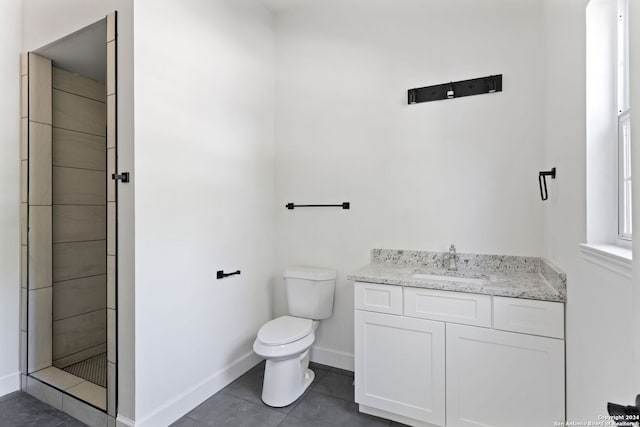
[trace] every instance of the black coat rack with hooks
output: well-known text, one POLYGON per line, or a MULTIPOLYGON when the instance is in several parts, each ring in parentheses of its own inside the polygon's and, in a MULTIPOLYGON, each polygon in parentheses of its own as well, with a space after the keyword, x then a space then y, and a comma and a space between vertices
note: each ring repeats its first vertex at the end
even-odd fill
POLYGON ((408 89, 408 104, 414 104, 476 95, 500 92, 502 91, 502 74, 489 76, 466 80, 444 83, 420 88, 408 89))

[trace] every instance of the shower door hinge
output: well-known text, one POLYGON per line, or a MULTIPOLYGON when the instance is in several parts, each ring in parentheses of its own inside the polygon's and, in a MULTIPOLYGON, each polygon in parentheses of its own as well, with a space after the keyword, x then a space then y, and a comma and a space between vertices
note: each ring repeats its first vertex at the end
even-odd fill
POLYGON ((112 174, 112 179, 118 181, 118 180, 124 183, 128 183, 130 180, 130 176, 129 172, 124 172, 121 174, 112 174))

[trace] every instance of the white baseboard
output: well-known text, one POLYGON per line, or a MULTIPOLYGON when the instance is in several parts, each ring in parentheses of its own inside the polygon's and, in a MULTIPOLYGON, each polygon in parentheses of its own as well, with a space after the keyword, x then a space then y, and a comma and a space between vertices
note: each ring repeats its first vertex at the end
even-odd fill
POLYGON ((124 417, 118 417, 117 421, 123 426, 130 427, 153 427, 171 424, 186 414, 260 362, 262 360, 252 351, 251 351, 218 372, 210 376, 186 391, 165 403, 152 412, 133 424, 125 423, 124 417))
POLYGON ((0 377, 0 397, 13 392, 20 390, 20 371, 0 377))
POLYGON ((329 366, 347 370, 354 371, 354 356, 353 354, 330 349, 320 347, 312 346, 310 356, 311 361, 329 366))
POLYGON ((116 427, 135 427, 135 423, 134 421, 120 415, 116 418, 116 427))

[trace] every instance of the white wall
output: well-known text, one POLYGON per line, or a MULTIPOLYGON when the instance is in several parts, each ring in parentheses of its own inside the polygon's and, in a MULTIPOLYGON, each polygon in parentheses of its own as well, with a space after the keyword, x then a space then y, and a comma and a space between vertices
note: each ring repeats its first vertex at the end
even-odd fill
MULTIPOLYGON (((100 20, 114 10, 118 11, 118 161, 120 171, 134 172, 133 141, 133 0, 115 0, 107 2, 99 0, 22 0, 23 8, 22 33, 22 51, 29 51, 37 49, 88 25, 100 20)), ((134 406, 135 380, 134 369, 134 305, 135 301, 134 288, 134 235, 133 230, 135 173, 132 183, 119 186, 118 201, 118 252, 119 256, 118 285, 118 370, 119 374, 118 393, 118 415, 127 419, 135 419, 134 406)))
POLYGON ((271 278, 274 262, 273 117, 274 71, 272 20, 270 11, 250 0, 161 0, 136 0, 135 9, 136 224, 136 425, 168 425, 259 361, 251 350, 258 328, 271 317, 271 278), (241 270, 242 275, 216 281, 216 269, 228 271, 241 270))
POLYGON ((0 3, 0 75, 0 146, 0 237, 0 303, 0 368, 0 396, 16 390, 20 388, 19 363, 19 308, 20 270, 19 211, 20 165, 19 160, 20 130, 20 28, 21 4, 20 0, 7 0, 0 3))
MULTIPOLYGON (((542 2, 537 0, 521 1, 328 0, 320 2, 304 2, 276 14, 277 81, 276 148, 277 276, 275 314, 286 312, 281 272, 289 265, 298 263, 331 267, 339 270, 334 316, 321 324, 313 358, 319 361, 352 368, 353 338, 353 289, 344 276, 368 263, 371 248, 446 250, 453 241, 459 251, 538 256, 542 249, 542 210, 536 172, 554 166, 543 161, 543 69, 542 2), (407 106, 407 89, 503 73, 503 93, 407 106), (351 201, 351 211, 333 209, 284 210, 285 202, 332 203, 351 201)), ((552 195, 557 188, 550 184, 552 195)))
MULTIPOLYGON (((550 192, 550 198, 544 207, 545 256, 552 260, 568 274, 568 289, 566 315, 567 419, 574 421, 597 421, 599 415, 606 415, 606 405, 608 401, 630 404, 635 395, 631 373, 639 357, 632 352, 634 345, 632 335, 634 320, 633 288, 638 286, 631 279, 592 262, 581 254, 579 245, 586 241, 587 235, 586 116, 586 27, 585 0, 556 1, 544 0, 546 68, 545 103, 545 135, 544 140, 545 164, 558 167, 558 177, 550 192)), ((593 232, 592 225, 597 229, 597 223, 590 220, 590 239, 603 239, 604 234, 593 232)))
POLYGON ((579 259, 579 274, 569 282, 566 317, 567 415, 569 420, 580 421, 584 420, 597 421, 599 416, 607 415, 606 404, 610 402, 632 404, 638 391, 633 385, 632 368, 637 359, 633 351, 634 344, 632 335, 635 307, 633 301, 633 284, 631 279, 585 259, 579 259))

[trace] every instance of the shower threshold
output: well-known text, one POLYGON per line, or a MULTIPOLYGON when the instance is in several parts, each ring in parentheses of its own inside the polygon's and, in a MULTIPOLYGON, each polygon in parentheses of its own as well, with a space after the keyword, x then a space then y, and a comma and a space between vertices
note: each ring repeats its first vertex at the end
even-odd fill
POLYGON ((106 412, 106 406, 107 397, 106 388, 93 383, 81 377, 52 366, 51 366, 29 374, 33 377, 49 385, 81 400, 106 412))

